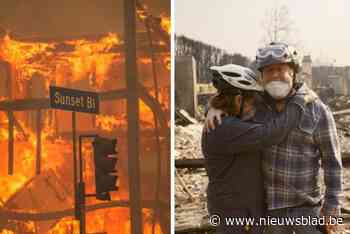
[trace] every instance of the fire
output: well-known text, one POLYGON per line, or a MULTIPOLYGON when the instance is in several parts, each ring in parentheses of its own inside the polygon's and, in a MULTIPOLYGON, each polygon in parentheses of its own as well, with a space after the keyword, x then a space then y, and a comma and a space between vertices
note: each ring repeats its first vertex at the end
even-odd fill
POLYGON ((122 125, 125 125, 126 123, 125 117, 118 117, 111 115, 98 115, 96 118, 96 123, 97 127, 103 130, 108 131, 110 132, 119 127, 122 125))
MULTIPOLYGON (((160 16, 160 25, 162 29, 170 35, 171 31, 171 24, 170 17, 168 16, 164 13, 163 12, 160 16)), ((149 12, 148 14, 148 9, 146 5, 142 4, 139 4, 136 11, 137 16, 141 21, 145 21, 148 17, 152 17, 152 16, 149 12)))
POLYGON ((150 128, 154 128, 154 125, 153 114, 150 108, 141 100, 139 102, 139 109, 141 114, 140 115, 140 119, 141 123, 142 123, 150 128))
MULTIPOLYGON (((38 75, 43 80, 45 89, 42 96, 34 98, 47 98, 49 84, 54 84, 58 86, 73 85, 77 82, 84 83, 84 87, 100 92, 113 88, 109 84, 113 82, 118 88, 123 87, 123 81, 115 79, 108 83, 112 79, 122 77, 125 68, 121 68, 124 62, 124 56, 118 52, 118 46, 124 43, 116 34, 110 33, 97 39, 89 39, 69 40, 58 42, 25 42, 14 39, 7 35, 0 40, 0 58, 11 64, 14 80, 13 84, 14 99, 29 98, 25 87, 29 88, 28 83, 34 80, 34 76, 38 75)), ((7 175, 7 163, 0 164, 0 206, 5 205, 15 194, 19 194, 29 183, 36 178, 35 172, 36 168, 38 140, 32 111, 26 111, 15 115, 16 124, 14 128, 14 175, 7 175)), ((62 117, 52 110, 42 110, 41 140, 41 174, 53 170, 57 177, 61 176, 65 179, 69 178, 67 169, 72 166, 72 146, 67 117, 62 117)), ((89 233, 97 232, 120 233, 130 233, 130 222, 129 209, 112 207, 87 213, 87 229, 89 233)), ((126 113, 102 114, 94 116, 91 122, 92 128, 86 131, 93 131, 105 133, 128 126, 126 113)), ((62 219, 54 225, 48 233, 53 234, 79 233, 79 223, 71 217, 62 219)), ((154 128, 154 117, 152 111, 141 99, 139 105, 140 113, 139 117, 141 130, 149 130, 154 128)), ((8 126, 8 118, 6 112, 0 110, 0 150, 6 158, 9 137, 8 126)), ((143 209, 144 222, 144 234, 153 234, 153 210, 143 209)), ((163 86, 159 84, 159 101, 163 110, 168 111, 170 107, 170 100, 163 82, 163 86)), ((95 186, 91 181, 94 176, 91 166, 86 162, 85 169, 85 175, 89 192, 95 186)), ((170 69, 170 53, 158 54, 157 61, 165 68, 170 69)), ((147 57, 138 57, 140 71, 151 64, 152 60, 147 57)), ((164 15, 161 18, 161 27, 170 34, 170 18, 164 15)), ((142 9, 138 9, 137 16, 143 20, 148 17, 147 6, 142 9)), ((83 155, 92 158, 92 146, 83 146, 83 155)), ((121 199, 128 196, 125 190, 113 195, 113 199, 121 199)), ((162 234, 160 224, 156 220, 155 234, 162 234)), ((156 46, 167 46, 166 42, 154 40, 156 46)), ((88 198, 87 205, 96 204, 96 199, 88 198)), ((154 98, 155 92, 150 85, 146 88, 154 98)), ((15 234, 10 230, 2 230, 1 234, 15 234)), ((73 198, 68 197, 67 206, 71 207, 73 198)), ((28 226, 28 230, 35 230, 35 226, 33 222, 28 226)), ((0 102, 9 99, 0 93, 0 102)), ((67 184, 72 185, 70 180, 67 184)))
MULTIPOLYGON (((96 116, 96 126, 100 129, 108 132, 112 132, 114 130, 118 128, 122 128, 123 126, 127 126, 127 116, 124 114, 119 116, 113 115, 105 115, 101 114, 96 116)), ((140 116, 139 116, 141 124, 141 127, 145 129, 154 128, 154 118, 152 110, 140 99, 139 102, 139 108, 140 116)), ((164 104, 164 108, 168 109, 169 107, 169 101, 161 92, 159 95, 159 103, 164 104)), ((154 91, 150 91, 150 94, 155 97, 155 95, 154 91)))
POLYGON ((48 234, 66 234, 68 233, 79 234, 79 222, 74 220, 71 218, 64 218, 58 223, 54 226, 54 228, 49 231, 48 234))
POLYGON ((17 69, 22 72, 21 78, 28 78, 36 71, 35 66, 31 66, 30 64, 34 59, 38 59, 38 60, 42 59, 42 55, 46 53, 46 56, 50 56, 51 52, 49 50, 54 48, 54 44, 44 43, 34 43, 22 42, 16 41, 11 39, 9 35, 6 35, 2 41, 2 43, 0 46, 0 57, 2 58, 11 64, 17 69))
POLYGON ((145 10, 141 9, 137 9, 136 14, 137 12, 137 16, 142 20, 145 20, 147 18, 147 14, 145 10))
POLYGON ((86 40, 82 40, 70 41, 66 43, 75 47, 75 51, 67 58, 71 65, 72 66, 73 76, 75 80, 80 80, 90 76, 90 82, 92 78, 96 84, 96 86, 100 88, 108 76, 107 75, 110 66, 113 62, 115 55, 109 52, 116 45, 121 43, 120 39, 114 34, 110 33, 108 36, 102 38, 96 42, 91 42, 86 40))
POLYGON ((163 61, 163 62, 165 65, 168 71, 169 70, 170 72, 171 68, 171 60, 170 56, 166 56, 163 61))
POLYGON ((6 202, 10 197, 13 194, 24 185, 27 180, 27 178, 25 175, 21 175, 5 176, 3 174, 0 178, 0 191, 1 197, 0 197, 3 202, 6 202))
POLYGON ((5 230, 7 229, 3 230, 2 231, 0 234, 15 234, 15 233, 9 230, 5 230))
MULTIPOLYGON (((15 169, 17 172, 16 174, 9 176, 0 176, 0 196, 1 200, 5 201, 27 182, 31 177, 35 169, 36 147, 37 141, 34 133, 29 129, 25 127, 23 123, 19 119, 19 123, 28 135, 28 139, 24 139, 22 133, 15 129, 14 133, 15 137, 15 145, 20 147, 15 147, 15 169)), ((67 147, 67 143, 62 144, 58 144, 58 142, 50 142, 47 138, 50 134, 50 128, 46 126, 43 131, 42 138, 42 161, 44 168, 57 168, 61 166, 65 160, 57 158, 56 160, 51 160, 56 157, 53 155, 50 156, 54 157, 49 161, 48 156, 49 148, 52 149, 52 148, 57 152, 63 151, 61 150, 67 147)), ((8 138, 8 133, 6 129, 2 128, 0 130, 0 142, 7 142, 8 138)))
POLYGON ((143 4, 139 4, 136 10, 137 17, 142 20, 142 21, 146 19, 149 15, 147 11, 148 11, 147 5, 143 4))
POLYGON ((162 14, 161 17, 161 26, 165 32, 166 31, 170 36, 171 30, 171 24, 170 17, 169 17, 164 14, 162 14))
MULTIPOLYGON (((152 229, 153 231, 153 220, 154 212, 152 210, 148 209, 143 209, 142 212, 143 210, 144 227, 144 234, 153 234, 152 229)), ((162 234, 161 228, 159 224, 160 223, 156 223, 154 227, 155 231, 156 234, 162 234)))
POLYGON ((106 79, 109 68, 115 59, 120 59, 118 54, 110 52, 113 47, 122 43, 116 34, 110 33, 96 41, 89 41, 84 39, 67 41, 60 43, 36 43, 22 42, 11 39, 7 34, 0 45, 0 57, 7 61, 19 72, 18 81, 30 80, 33 74, 37 73, 43 76, 47 79, 46 86, 48 87, 53 78, 52 76, 58 68, 63 67, 67 70, 71 70, 73 76, 72 80, 80 80, 89 77, 93 80, 95 86, 100 88, 106 79))
MULTIPOLYGON (((87 223, 87 227, 86 229, 88 233, 101 233, 103 232, 117 234, 121 234, 130 233, 131 229, 130 224, 130 218, 128 213, 121 212, 116 208, 109 211, 107 210, 100 210, 96 211, 87 213, 86 217, 87 223)), ((79 234, 79 223, 71 218, 65 218, 59 221, 48 234, 63 234, 70 233, 79 234)), ((144 225, 143 233, 148 234, 153 234, 153 214, 151 210, 147 209, 143 209, 143 227, 144 225)), ((163 234, 160 225, 157 221, 154 227, 155 234, 163 234)))
POLYGON ((143 64, 151 64, 152 63, 152 59, 150 58, 140 58, 139 61, 143 64))

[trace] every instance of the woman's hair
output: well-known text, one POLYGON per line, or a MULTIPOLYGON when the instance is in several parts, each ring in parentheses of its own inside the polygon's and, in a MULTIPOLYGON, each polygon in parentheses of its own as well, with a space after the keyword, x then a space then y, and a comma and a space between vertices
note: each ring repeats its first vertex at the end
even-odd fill
MULTIPOLYGON (((227 113, 228 115, 233 116, 240 112, 240 106, 237 106, 235 102, 235 96, 239 94, 237 93, 227 93, 218 91, 216 95, 212 97, 210 101, 210 105, 216 109, 220 109, 227 113)), ((255 93, 256 92, 249 91, 245 91, 245 92, 241 94, 244 96, 245 100, 250 100, 254 97, 255 93)))

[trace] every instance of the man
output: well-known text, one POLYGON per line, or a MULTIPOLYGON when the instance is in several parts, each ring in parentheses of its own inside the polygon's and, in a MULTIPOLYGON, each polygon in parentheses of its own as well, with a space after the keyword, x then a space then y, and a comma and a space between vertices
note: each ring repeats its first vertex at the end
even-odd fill
MULTIPOLYGON (((331 112, 310 89, 296 81, 296 74, 299 70, 298 53, 287 45, 282 43, 272 43, 266 47, 257 50, 257 63, 258 69, 261 73, 265 92, 263 102, 258 105, 255 120, 265 122, 284 110, 286 103, 292 99, 303 97, 307 104, 298 127, 294 128, 283 142, 268 148, 264 150, 262 164, 266 197, 268 216, 283 218, 290 217, 317 217, 321 215, 336 217, 340 215, 340 201, 342 194, 342 166, 338 138, 334 119, 331 112), (324 180, 326 188, 324 198, 322 198, 318 182, 319 178, 320 161, 324 172, 324 180)), ((267 228, 267 233, 275 234, 280 233, 292 234, 293 232, 303 234, 308 233, 317 234, 321 233, 316 226, 288 225, 272 225, 267 228)), ((213 126, 214 117, 219 120, 223 111, 210 109, 207 118, 207 125, 213 126)), ((328 234, 336 226, 326 225, 328 234)))

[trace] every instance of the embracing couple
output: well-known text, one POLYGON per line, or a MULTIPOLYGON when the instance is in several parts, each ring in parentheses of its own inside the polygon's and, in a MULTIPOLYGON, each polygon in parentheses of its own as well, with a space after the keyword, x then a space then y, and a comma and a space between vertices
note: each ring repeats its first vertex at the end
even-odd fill
POLYGON ((340 216, 340 202, 342 195, 342 167, 339 143, 334 119, 330 110, 305 84, 297 82, 296 75, 300 68, 297 50, 283 43, 273 43, 257 50, 256 62, 262 79, 260 82, 254 72, 248 68, 232 64, 212 67, 213 83, 218 93, 211 99, 202 138, 202 148, 209 180, 207 191, 208 209, 210 215, 220 215, 221 223, 217 228, 217 233, 239 233, 308 234, 330 233, 337 226, 333 225, 318 226, 314 225, 237 225, 229 226, 225 224, 225 218, 242 218, 246 217, 255 218, 257 222, 261 217, 280 218, 278 224, 283 224, 282 218, 309 218, 324 217, 328 220, 340 216), (320 191, 321 167, 326 191, 320 191))

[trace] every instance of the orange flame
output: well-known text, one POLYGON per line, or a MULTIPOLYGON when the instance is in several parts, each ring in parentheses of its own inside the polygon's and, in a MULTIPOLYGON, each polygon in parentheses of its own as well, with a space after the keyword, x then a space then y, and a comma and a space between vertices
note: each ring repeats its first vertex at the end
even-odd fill
POLYGON ((6 176, 2 175, 0 178, 0 191, 1 197, 0 197, 3 202, 6 202, 10 197, 13 194, 24 185, 28 178, 24 175, 18 175, 6 176))
POLYGON ((80 80, 88 77, 94 76, 95 82, 97 87, 101 87, 107 76, 107 73, 111 64, 112 64, 114 59, 119 57, 116 53, 112 54, 110 51, 114 46, 120 44, 121 42, 117 35, 110 32, 108 35, 95 42, 86 40, 78 40, 66 41, 62 43, 35 43, 21 42, 11 39, 7 34, 4 38, 0 47, 0 57, 12 64, 12 65, 19 73, 17 80, 21 81, 26 80, 30 80, 34 73, 39 73, 47 79, 46 86, 48 87, 54 73, 57 68, 62 66, 67 68, 67 65, 72 72, 72 80, 80 80), (59 49, 63 45, 70 48, 73 52, 60 52, 59 49))
POLYGON ((64 218, 54 226, 54 228, 49 231, 48 234, 64 234, 68 233, 79 234, 79 222, 75 220, 72 220, 72 218, 64 218))
POLYGON ((169 70, 170 72, 171 68, 171 60, 170 56, 166 56, 163 61, 163 62, 165 65, 168 71, 169 70))
MULTIPOLYGON (((9 62, 15 72, 16 87, 22 90, 25 83, 37 72, 44 78, 46 95, 50 84, 65 85, 70 82, 82 81, 87 80, 89 87, 101 90, 109 77, 114 64, 124 60, 120 53, 113 52, 116 45, 123 43, 116 34, 110 33, 106 36, 94 41, 86 40, 72 40, 61 42, 45 43, 23 42, 12 39, 7 35, 0 42, 0 58, 9 62)), ((37 135, 24 118, 20 115, 15 117, 22 130, 15 126, 14 132, 15 148, 15 174, 10 176, 4 174, 4 164, 0 165, 0 199, 1 203, 5 203, 34 176, 36 156, 37 135)), ((71 155, 72 145, 69 139, 57 136, 55 122, 49 123, 48 115, 44 115, 41 137, 41 149, 42 171, 52 168, 58 171, 66 164, 67 157, 61 157, 65 155, 71 155)), ((91 232, 105 231, 116 225, 114 221, 118 219, 118 233, 130 233, 130 217, 119 209, 112 209, 95 211, 87 213, 87 229, 91 232), (106 220, 110 220, 110 225, 106 220)), ((95 122, 98 129, 110 132, 118 127, 127 126, 126 115, 100 115, 96 116, 95 122)), ((71 218, 65 218, 60 221, 50 230, 49 234, 79 233, 79 224, 71 218)), ((141 101, 139 102, 141 126, 145 128, 154 128, 153 113, 146 104, 141 101)), ((7 126, 8 120, 5 112, 0 112, 0 149, 3 153, 7 147, 9 135, 7 126)), ((165 16, 161 20, 162 28, 170 33, 170 18, 165 16)), ((152 234, 152 223, 144 221, 144 234, 152 234)), ((160 93, 160 102, 163 108, 169 108, 168 100, 160 93)), ((164 65, 169 69, 170 55, 166 54, 162 57, 164 65)), ((151 62, 150 58, 139 58, 139 62, 143 65, 149 65, 151 62)), ((151 210, 143 209, 144 217, 149 220, 152 215, 151 210)), ((146 10, 142 10, 137 12, 139 17, 144 19, 148 16, 146 10)), ((85 177, 93 177, 93 170, 87 167, 85 173, 85 177)), ((91 155, 91 148, 83 146, 83 155, 91 155)), ((22 98, 26 97, 26 92, 16 92, 15 98, 22 98)), ((155 229, 157 234, 162 234, 160 226, 157 222, 155 229)), ((7 230, 2 230, 1 234, 11 234, 14 232, 7 230)), ((159 45, 165 45, 164 41, 159 41, 159 45)), ((0 96, 0 102, 7 99, 0 96)), ((86 184, 91 188, 93 184, 86 184)), ((113 199, 117 198, 114 193, 113 199)))
POLYGON ((170 17, 166 16, 167 15, 163 14, 161 16, 161 23, 160 23, 162 28, 170 35, 171 31, 171 24, 170 17))
POLYGON ((8 230, 4 229, 6 230, 2 230, 2 232, 0 234, 16 234, 12 231, 8 230))
POLYGON ((110 115, 99 115, 97 116, 96 117, 96 123, 97 127, 103 130, 108 131, 110 132, 124 124, 125 126, 126 121, 124 117, 118 117, 110 115))

